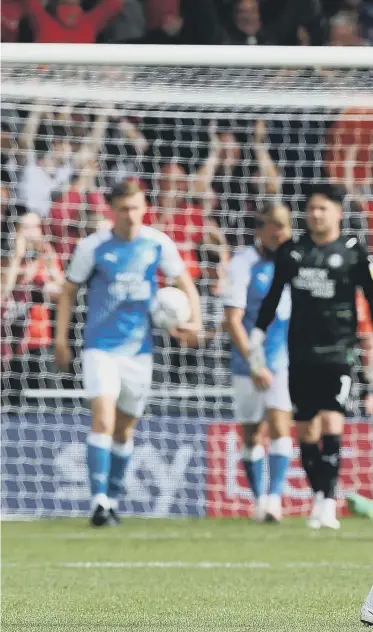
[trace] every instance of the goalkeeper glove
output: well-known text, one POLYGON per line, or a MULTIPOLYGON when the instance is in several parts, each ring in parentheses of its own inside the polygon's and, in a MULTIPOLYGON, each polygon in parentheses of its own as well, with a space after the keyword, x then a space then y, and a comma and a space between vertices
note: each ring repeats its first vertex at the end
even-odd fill
POLYGON ((251 373, 255 375, 259 372, 266 367, 265 353, 264 352, 263 344, 265 337, 265 333, 261 330, 257 328, 254 328, 251 333, 250 338, 250 348, 247 360, 251 373))

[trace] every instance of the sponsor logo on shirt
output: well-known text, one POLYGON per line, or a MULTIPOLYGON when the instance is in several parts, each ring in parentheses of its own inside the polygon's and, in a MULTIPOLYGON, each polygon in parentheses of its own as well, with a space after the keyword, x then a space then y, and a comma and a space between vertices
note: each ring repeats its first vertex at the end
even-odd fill
POLYGON ((115 281, 110 284, 109 288, 109 292, 112 297, 117 299, 117 301, 130 300, 140 300, 142 301, 150 299, 151 293, 151 286, 149 281, 144 280, 143 276, 135 273, 118 273, 115 278, 115 281))
POLYGON ((335 288, 336 284, 334 280, 328 278, 329 271, 326 269, 301 267, 298 272, 298 274, 293 280, 293 284, 295 288, 308 291, 313 298, 331 298, 335 296, 335 288))

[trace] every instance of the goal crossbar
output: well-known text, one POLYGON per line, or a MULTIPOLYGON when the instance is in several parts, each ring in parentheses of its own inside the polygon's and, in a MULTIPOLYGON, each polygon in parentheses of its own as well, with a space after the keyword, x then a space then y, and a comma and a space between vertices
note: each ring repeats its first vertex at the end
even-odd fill
POLYGON ((133 66, 149 66, 222 67, 226 66, 262 68, 304 68, 311 67, 334 68, 362 68, 373 67, 373 48, 365 47, 330 47, 234 46, 142 45, 142 46, 126 44, 115 45, 83 44, 17 44, 7 43, 2 45, 2 62, 17 64, 60 64, 93 66, 98 65, 116 66, 120 65, 133 66))

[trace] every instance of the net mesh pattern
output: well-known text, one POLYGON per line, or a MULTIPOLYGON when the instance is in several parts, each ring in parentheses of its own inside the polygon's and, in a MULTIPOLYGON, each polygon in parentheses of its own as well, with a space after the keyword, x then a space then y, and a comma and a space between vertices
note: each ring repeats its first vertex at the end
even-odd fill
POLYGON ((59 90, 63 90, 63 98, 75 101, 77 92, 98 102, 121 96, 128 102, 138 103, 191 104, 198 103, 201 107, 211 105, 217 107, 231 104, 254 107, 263 104, 269 105, 275 110, 277 105, 300 107, 308 102, 314 108, 318 102, 330 106, 337 104, 344 108, 349 104, 372 105, 373 69, 295 69, 243 68, 147 67, 112 66, 88 67, 57 65, 10 65, 5 63, 2 68, 3 94, 28 97, 41 95, 57 102, 61 97, 59 90))
MULTIPOLYGON (((291 208, 294 232, 304 230, 304 200, 307 186, 314 181, 334 179, 346 187, 343 230, 355 234, 371 249, 373 245, 373 191, 372 168, 373 124, 372 69, 323 70, 145 67, 97 67, 5 64, 2 69, 2 256, 7 274, 20 244, 16 232, 30 212, 37 216, 26 229, 31 246, 26 248, 12 281, 8 276, 2 310, 2 343, 4 510, 6 514, 65 515, 86 513, 89 506, 83 444, 90 419, 83 396, 80 355, 86 306, 84 289, 79 293, 70 333, 74 357, 71 374, 59 374, 53 365, 52 342, 58 285, 78 239, 101 227, 110 225, 111 215, 107 196, 114 183, 124 178, 138 178, 147 196, 149 210, 147 220, 168 233, 175 241, 200 291, 204 324, 214 335, 196 348, 181 347, 164 332, 155 330, 153 390, 149 406, 136 431, 136 452, 126 480, 124 507, 129 513, 156 515, 247 515, 252 501, 239 460, 240 433, 234 419, 229 360, 229 341, 223 327, 222 290, 225 260, 239 247, 254 243, 254 216, 266 201, 281 199, 291 208), (27 392, 39 388, 39 397, 27 392)), ((354 383, 350 404, 351 421, 345 436, 341 499, 348 490, 372 493, 371 427, 362 421, 364 386, 360 365, 361 349, 357 348, 354 383)), ((285 508, 289 515, 307 511, 310 497, 296 450, 285 496, 285 508)))

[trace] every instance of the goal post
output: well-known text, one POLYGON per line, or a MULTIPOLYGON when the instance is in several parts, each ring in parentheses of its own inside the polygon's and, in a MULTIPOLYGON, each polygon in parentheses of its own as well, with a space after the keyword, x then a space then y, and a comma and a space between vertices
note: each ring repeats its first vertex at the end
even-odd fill
MULTIPOLYGON (((43 240, 57 251, 57 266, 65 269, 77 239, 111 220, 106 196, 113 183, 125 177, 138 177, 148 195, 149 219, 174 238, 201 291, 205 328, 217 330, 214 338, 193 349, 180 348, 163 332, 155 332, 155 377, 148 408, 136 431, 136 451, 126 479, 126 493, 121 508, 131 515, 167 516, 171 515, 226 516, 248 515, 252 501, 239 459, 240 433, 234 415, 229 367, 229 342, 221 324, 223 311, 216 274, 223 274, 224 253, 252 242, 255 210, 268 200, 283 199, 291 208, 295 232, 304 228, 303 205, 307 184, 331 178, 347 187, 343 230, 356 233, 373 248, 373 185, 371 172, 373 140, 373 49, 366 47, 283 47, 2 44, 2 128, 5 163, 2 168, 2 190, 6 199, 5 224, 3 219, 2 256, 8 266, 14 251, 16 225, 22 223, 21 205, 40 216, 43 240), (49 190, 40 179, 43 195, 31 185, 46 173, 42 157, 47 155, 60 177, 49 190)), ((44 290, 51 273, 44 261, 39 277, 27 260, 3 303, 2 431, 3 514, 8 517, 82 515, 90 508, 83 447, 90 420, 81 380, 80 353, 85 310, 84 292, 80 292, 71 336, 76 352, 73 376, 55 373, 51 348, 55 298, 44 290), (40 340, 41 321, 46 340, 40 340)), ((361 374, 357 360, 351 410, 344 441, 340 503, 350 490, 373 496, 372 425, 363 415, 361 374)), ((286 514, 295 516, 308 510, 310 496, 296 448, 285 494, 286 514)))

